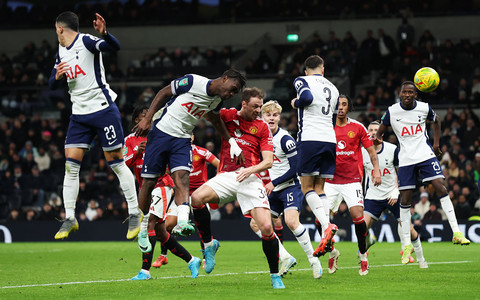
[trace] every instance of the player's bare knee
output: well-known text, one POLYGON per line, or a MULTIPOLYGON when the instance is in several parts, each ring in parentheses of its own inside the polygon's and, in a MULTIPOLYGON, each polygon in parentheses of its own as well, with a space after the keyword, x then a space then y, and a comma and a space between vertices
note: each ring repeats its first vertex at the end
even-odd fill
POLYGON ((272 234, 273 232, 273 227, 271 223, 272 222, 263 222, 261 223, 257 223, 257 225, 259 228, 262 234, 262 235, 267 236, 272 234))

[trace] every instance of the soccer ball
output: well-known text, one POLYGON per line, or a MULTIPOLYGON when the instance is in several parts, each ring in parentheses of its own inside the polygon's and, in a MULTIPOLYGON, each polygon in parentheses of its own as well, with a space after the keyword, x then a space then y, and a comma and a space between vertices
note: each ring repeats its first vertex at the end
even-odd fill
POLYGON ((440 79, 438 74, 433 68, 427 67, 423 67, 417 71, 414 77, 414 81, 416 88, 422 92, 427 93, 434 91, 438 86, 440 82, 440 79))

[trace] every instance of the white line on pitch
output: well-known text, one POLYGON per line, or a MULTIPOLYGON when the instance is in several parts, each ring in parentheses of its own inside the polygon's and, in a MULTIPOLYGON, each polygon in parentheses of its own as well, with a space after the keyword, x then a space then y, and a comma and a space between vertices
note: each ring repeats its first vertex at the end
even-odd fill
MULTIPOLYGON (((115 280, 105 280, 85 281, 81 281, 58 283, 36 284, 27 285, 9 286, 4 286, 0 287, 2 289, 22 288, 31 287, 59 286, 62 285, 88 284, 93 283, 106 283, 115 282, 130 281, 130 279, 117 279, 115 280)), ((268 273, 268 271, 250 271, 252 272, 232 273, 213 274, 207 275, 199 275, 199 277, 224 276, 234 275, 249 274, 257 274, 268 273)), ((440 264, 454 264, 469 263, 472 261, 450 261, 448 262, 428 262, 429 265, 440 264)), ((189 276, 168 276, 164 277, 152 277, 152 279, 170 279, 189 278, 189 276)), ((390 267, 405 266, 402 264, 388 264, 386 265, 370 265, 371 268, 376 267, 390 267)), ((351 269, 358 268, 358 266, 352 266, 348 267, 339 267, 339 269, 351 269)), ((302 271, 310 271, 310 269, 294 269, 290 270, 295 272, 302 271)), ((417 266, 417 264, 407 264, 413 266, 417 266)))

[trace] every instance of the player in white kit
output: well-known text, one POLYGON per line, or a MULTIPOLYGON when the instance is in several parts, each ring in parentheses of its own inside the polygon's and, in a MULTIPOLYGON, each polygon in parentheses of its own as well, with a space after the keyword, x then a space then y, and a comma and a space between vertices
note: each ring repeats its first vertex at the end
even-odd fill
POLYGON ((324 62, 321 57, 314 55, 305 59, 305 76, 296 77, 294 84, 298 96, 290 102, 292 107, 298 110, 298 125, 297 150, 298 154, 297 173, 300 178, 301 188, 306 200, 322 227, 323 235, 319 248, 326 249, 322 254, 326 253, 332 245, 332 240, 338 228, 335 224, 330 224, 329 219, 324 212, 324 206, 327 205, 324 190, 325 178, 332 178, 335 172, 336 160, 336 140, 333 122, 339 94, 338 89, 329 80, 324 77, 324 62))
MULTIPOLYGON (((380 172, 382 179, 382 184, 378 186, 371 185, 371 180, 373 168, 368 152, 364 148, 362 149, 363 163, 367 180, 365 180, 365 184, 364 217, 368 230, 372 226, 373 222, 377 221, 381 215, 383 211, 387 209, 391 211, 399 223, 398 231, 402 247, 402 252, 405 243, 403 239, 403 235, 401 230, 399 198, 399 192, 397 182, 396 170, 395 169, 398 165, 398 149, 396 145, 386 142, 374 146, 378 157, 380 172)), ((420 268, 428 268, 428 265, 423 255, 423 250, 419 236, 411 224, 410 230, 412 240, 418 263, 420 268)), ((367 126, 369 134, 374 137, 380 125, 376 120, 367 126)), ((369 241, 369 235, 366 240, 369 241)), ((367 249, 369 246, 367 241, 367 249)))
POLYGON ((142 214, 138 208, 134 177, 124 162, 122 150, 124 139, 119 110, 114 102, 117 96, 110 88, 106 81, 102 58, 102 52, 117 52, 120 48, 120 44, 106 29, 106 23, 102 16, 96 13, 96 18, 93 22, 94 29, 101 35, 102 39, 79 32, 79 21, 77 15, 72 12, 63 12, 57 17, 55 25, 59 43, 55 65, 48 83, 52 89, 57 87, 61 80, 66 77, 73 106, 65 143, 65 152, 66 160, 63 193, 66 218, 54 239, 63 239, 68 237, 71 232, 78 230, 79 226, 75 216, 75 207, 79 189, 79 175, 81 163, 85 153, 89 148, 95 136, 98 135, 106 160, 117 176, 128 204, 129 217, 128 240, 136 237, 139 231, 142 214))
MULTIPOLYGON (((137 136, 145 136, 148 132, 142 175, 144 179, 139 195, 139 206, 143 213, 147 216, 152 199, 151 194, 158 178, 164 174, 168 165, 175 184, 175 202, 178 208, 178 221, 171 233, 187 236, 193 234, 195 228, 188 223, 190 210, 189 199, 189 176, 192 166, 192 155, 191 138, 192 132, 199 119, 204 117, 211 122, 218 132, 231 146, 229 153, 231 157, 243 158, 242 151, 228 132, 218 113, 222 105, 222 101, 230 98, 235 94, 241 91, 245 84, 246 78, 237 71, 231 69, 224 72, 222 76, 213 80, 194 74, 189 74, 174 80, 167 86, 161 89, 155 97, 145 117, 134 128, 137 136)), ((141 228, 138 241, 140 249, 150 249, 147 230, 147 223, 143 221, 141 228)))
POLYGON ((428 103, 417 101, 417 93, 414 83, 410 81, 406 81, 401 84, 400 96, 401 102, 389 107, 382 118, 382 123, 379 128, 375 139, 376 143, 381 143, 383 135, 389 125, 391 126, 400 144, 398 179, 401 200, 400 207, 400 215, 405 245, 402 260, 404 264, 409 263, 409 257, 413 250, 410 233, 411 216, 410 212, 412 193, 416 186, 417 177, 419 172, 423 182, 431 182, 441 203, 443 209, 446 214, 453 233, 453 244, 467 245, 471 243, 460 231, 456 218, 453 206, 446 187, 442 170, 436 155, 440 155, 439 141, 441 132, 441 122, 428 103), (426 130, 426 119, 434 123, 434 141, 432 148, 426 130))

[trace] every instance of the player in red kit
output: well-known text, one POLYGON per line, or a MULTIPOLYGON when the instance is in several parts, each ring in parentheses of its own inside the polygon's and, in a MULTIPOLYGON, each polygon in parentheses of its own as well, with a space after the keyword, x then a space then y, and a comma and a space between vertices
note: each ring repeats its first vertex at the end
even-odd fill
POLYGON ((213 271, 215 264, 215 255, 219 246, 219 242, 212 238, 210 223, 210 213, 204 204, 213 203, 223 204, 237 199, 244 215, 254 219, 262 233, 262 246, 270 268, 271 282, 274 289, 285 288, 278 273, 279 251, 279 242, 275 235, 271 221, 270 208, 265 188, 260 178, 259 173, 272 167, 273 161, 273 150, 272 135, 267 124, 259 117, 263 103, 264 93, 256 88, 246 88, 242 94, 242 107, 240 111, 236 109, 224 109, 220 110, 220 116, 225 124, 230 135, 235 138, 245 157, 244 163, 238 164, 228 155, 230 146, 228 142, 222 139, 219 173, 213 178, 209 180, 192 194, 192 204, 196 225, 205 244, 205 270, 207 274, 213 271))
MULTIPOLYGON (((377 186, 381 184, 381 178, 377 155, 371 139, 365 126, 358 121, 348 118, 348 113, 353 109, 351 99, 345 95, 340 95, 338 102, 338 112, 336 120, 335 131, 337 141, 336 152, 336 167, 333 179, 327 179, 325 185, 325 193, 327 197, 328 205, 325 212, 328 216, 330 210, 336 213, 341 202, 344 200, 349 208, 352 219, 355 226, 355 231, 358 241, 360 264, 359 274, 364 275, 368 274, 368 265, 366 243, 367 228, 364 220, 363 207, 362 175, 359 168, 359 163, 363 163, 361 148, 362 145, 367 151, 370 157, 371 162, 374 167, 371 184, 377 186)), ((334 273, 337 269, 337 261, 340 254, 338 249, 333 248, 330 253, 329 264, 329 273, 334 273)), ((316 252, 322 249, 317 248, 316 252)))
MULTIPOLYGON (((149 216, 148 223, 142 222, 141 226, 148 228, 141 228, 140 234, 147 232, 150 243, 150 248, 142 249, 140 243, 139 246, 142 253, 142 268, 137 275, 132 278, 132 280, 145 280, 151 278, 149 271, 152 263, 154 247, 157 239, 173 253, 186 261, 191 272, 192 278, 198 277, 198 272, 201 262, 199 258, 191 256, 189 252, 182 246, 167 232, 165 223, 167 206, 172 198, 174 185, 173 181, 169 175, 167 174, 159 178, 155 187, 152 193, 152 202, 149 216)), ((136 137, 133 133, 125 138, 125 145, 123 150, 125 163, 130 167, 133 168, 140 188, 142 184, 142 177, 140 176, 143 164, 143 159, 146 140, 146 137, 136 137)), ((148 109, 144 106, 135 108, 132 117, 133 123, 136 124, 141 121, 148 109)))
MULTIPOLYGON (((219 162, 218 158, 206 149, 192 144, 192 171, 190 173, 190 186, 189 191, 190 195, 204 183, 208 180, 207 167, 207 162, 211 164, 216 168, 218 168, 219 162)), ((166 223, 167 231, 170 232, 177 223, 177 206, 173 200, 169 205, 167 213, 168 217, 166 223)), ((161 250, 161 254, 151 266, 158 268, 168 263, 167 252, 167 248, 162 245, 161 250)), ((210 205, 210 208, 217 209, 219 205, 210 205)), ((202 240, 200 239, 202 251, 204 250, 204 245, 202 240)), ((192 142, 193 144, 194 137, 192 134, 192 142)))

